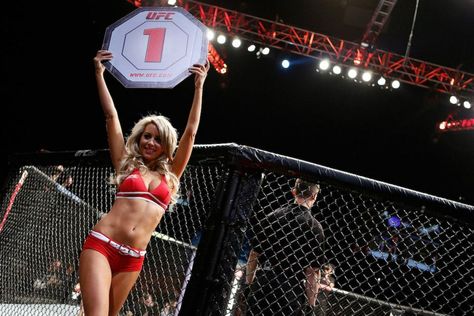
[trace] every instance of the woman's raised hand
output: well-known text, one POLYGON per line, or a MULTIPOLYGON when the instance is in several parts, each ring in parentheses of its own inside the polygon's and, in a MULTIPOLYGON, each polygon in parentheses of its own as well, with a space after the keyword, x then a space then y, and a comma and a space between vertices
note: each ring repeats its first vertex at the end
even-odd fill
POLYGON ((203 89, 204 82, 207 76, 208 71, 210 67, 210 64, 208 59, 204 65, 196 64, 195 64, 191 67, 189 69, 190 72, 195 74, 195 81, 194 79, 195 84, 195 88, 199 89, 203 89))
POLYGON ((104 61, 111 60, 113 57, 112 53, 110 51, 104 50, 98 50, 97 54, 96 55, 93 60, 96 71, 96 73, 101 74, 104 72, 105 68, 105 67, 102 62, 104 61))

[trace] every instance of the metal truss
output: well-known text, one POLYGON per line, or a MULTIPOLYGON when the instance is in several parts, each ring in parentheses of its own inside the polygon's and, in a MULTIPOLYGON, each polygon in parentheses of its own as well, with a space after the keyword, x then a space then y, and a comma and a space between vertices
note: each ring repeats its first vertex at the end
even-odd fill
POLYGON ((224 60, 217 51, 211 43, 209 43, 208 48, 208 53, 210 65, 211 63, 217 72, 221 74, 225 74, 227 70, 227 66, 224 61, 224 60))
MULTIPOLYGON (((178 0, 177 5, 181 6, 203 22, 206 26, 255 43, 320 60, 327 58, 333 63, 341 65, 366 69, 384 76, 388 79, 395 79, 408 84, 430 89, 443 93, 471 98, 474 93, 474 74, 412 58, 405 57, 395 53, 373 48, 365 45, 340 39, 300 28, 257 17, 220 7, 191 0, 178 0)), ((396 1, 381 0, 373 16, 374 23, 368 25, 366 33, 376 30, 378 36, 385 21, 380 21, 379 16, 390 14, 396 1)), ((147 0, 137 1, 127 0, 138 6, 166 5, 164 0, 147 0)), ((214 57, 211 62, 218 72, 225 63, 216 50, 211 47, 214 57), (218 64, 213 62, 218 60, 218 64)))
POLYGON ((367 27, 362 39, 361 44, 362 46, 369 47, 370 45, 374 45, 376 40, 383 29, 394 7, 398 0, 380 0, 378 5, 374 12, 374 13, 367 27))
POLYGON ((406 58, 398 54, 378 49, 370 49, 362 47, 359 43, 355 43, 296 27, 260 18, 224 8, 190 0, 178 0, 177 4, 183 7, 199 19, 207 26, 239 37, 246 40, 293 53, 310 57, 318 60, 328 58, 334 63, 350 66, 358 65, 359 68, 367 69, 380 74, 388 78, 396 79, 405 83, 438 91, 442 93, 453 94, 468 97, 474 95, 474 74, 412 58, 406 58))
POLYGON ((449 115, 446 120, 443 121, 439 123, 439 132, 444 133, 449 132, 466 131, 470 131, 474 130, 474 118, 459 119, 455 119, 452 115, 449 115))

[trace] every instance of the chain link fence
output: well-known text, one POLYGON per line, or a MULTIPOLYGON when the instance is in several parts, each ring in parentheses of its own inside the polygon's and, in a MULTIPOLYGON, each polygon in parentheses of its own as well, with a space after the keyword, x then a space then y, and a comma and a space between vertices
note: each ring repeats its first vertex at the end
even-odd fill
MULTIPOLYGON (((149 245, 143 271, 122 309, 121 315, 446 315, 474 315, 473 207, 299 160, 235 144, 196 146, 190 164, 181 180, 181 195, 177 204, 164 216, 149 245), (296 207, 293 190, 297 177, 320 185, 320 190, 311 209, 296 207), (255 278, 249 283, 249 270, 255 266, 255 278)), ((82 244, 88 232, 113 203, 116 189, 107 182, 112 171, 107 150, 16 155, 10 160, 9 173, 1 192, 0 271, 0 315, 78 315, 80 308, 80 292, 78 288, 78 259, 82 244), (18 180, 26 173, 23 183, 18 180)))

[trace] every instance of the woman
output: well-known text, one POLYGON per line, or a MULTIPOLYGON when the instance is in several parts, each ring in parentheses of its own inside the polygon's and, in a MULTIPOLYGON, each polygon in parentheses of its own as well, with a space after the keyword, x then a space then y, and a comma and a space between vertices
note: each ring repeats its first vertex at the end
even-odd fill
POLYGON ((179 180, 189 160, 200 120, 203 86, 210 64, 190 66, 189 71, 195 74, 195 91, 192 105, 185 130, 179 141, 179 148, 175 151, 177 144, 177 133, 166 117, 154 115, 146 116, 137 122, 130 135, 125 142, 115 106, 104 79, 104 66, 101 62, 113 59, 112 52, 99 50, 94 58, 95 72, 100 102, 105 116, 111 159, 116 172, 117 198, 108 214, 97 223, 86 239, 80 258, 80 283, 85 315, 89 316, 100 315, 117 315, 138 277, 144 261, 145 250, 153 232, 167 209, 168 204, 175 202, 179 186, 179 180))

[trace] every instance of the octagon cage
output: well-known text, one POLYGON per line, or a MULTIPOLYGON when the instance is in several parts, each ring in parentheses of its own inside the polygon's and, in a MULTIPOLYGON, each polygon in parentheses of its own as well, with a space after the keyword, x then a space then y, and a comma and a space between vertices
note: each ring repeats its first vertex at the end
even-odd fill
MULTIPOLYGON (((127 315, 474 315, 473 216, 474 207, 464 204, 258 149, 234 144, 196 145, 190 163, 181 179, 180 198, 166 213, 156 229, 148 246, 144 267, 120 314, 127 315), (298 178, 305 182, 318 184, 320 189, 314 206, 304 215, 320 225, 324 238, 320 238, 316 247, 309 247, 304 240, 313 227, 294 223, 302 214, 287 213, 277 221, 268 220, 294 205, 293 189, 298 178), (260 245, 261 256, 252 259, 256 245, 260 245), (250 266, 256 266, 255 278, 250 282, 250 266), (314 265, 308 258, 318 258, 318 266, 314 265), (262 249, 268 243, 274 253, 262 249)), ((117 189, 108 181, 113 172, 107 150, 83 150, 72 152, 57 152, 11 155, 1 193, 0 230, 0 315, 78 315, 81 311, 78 271, 79 255, 86 236, 94 225, 111 207, 117 189)))

